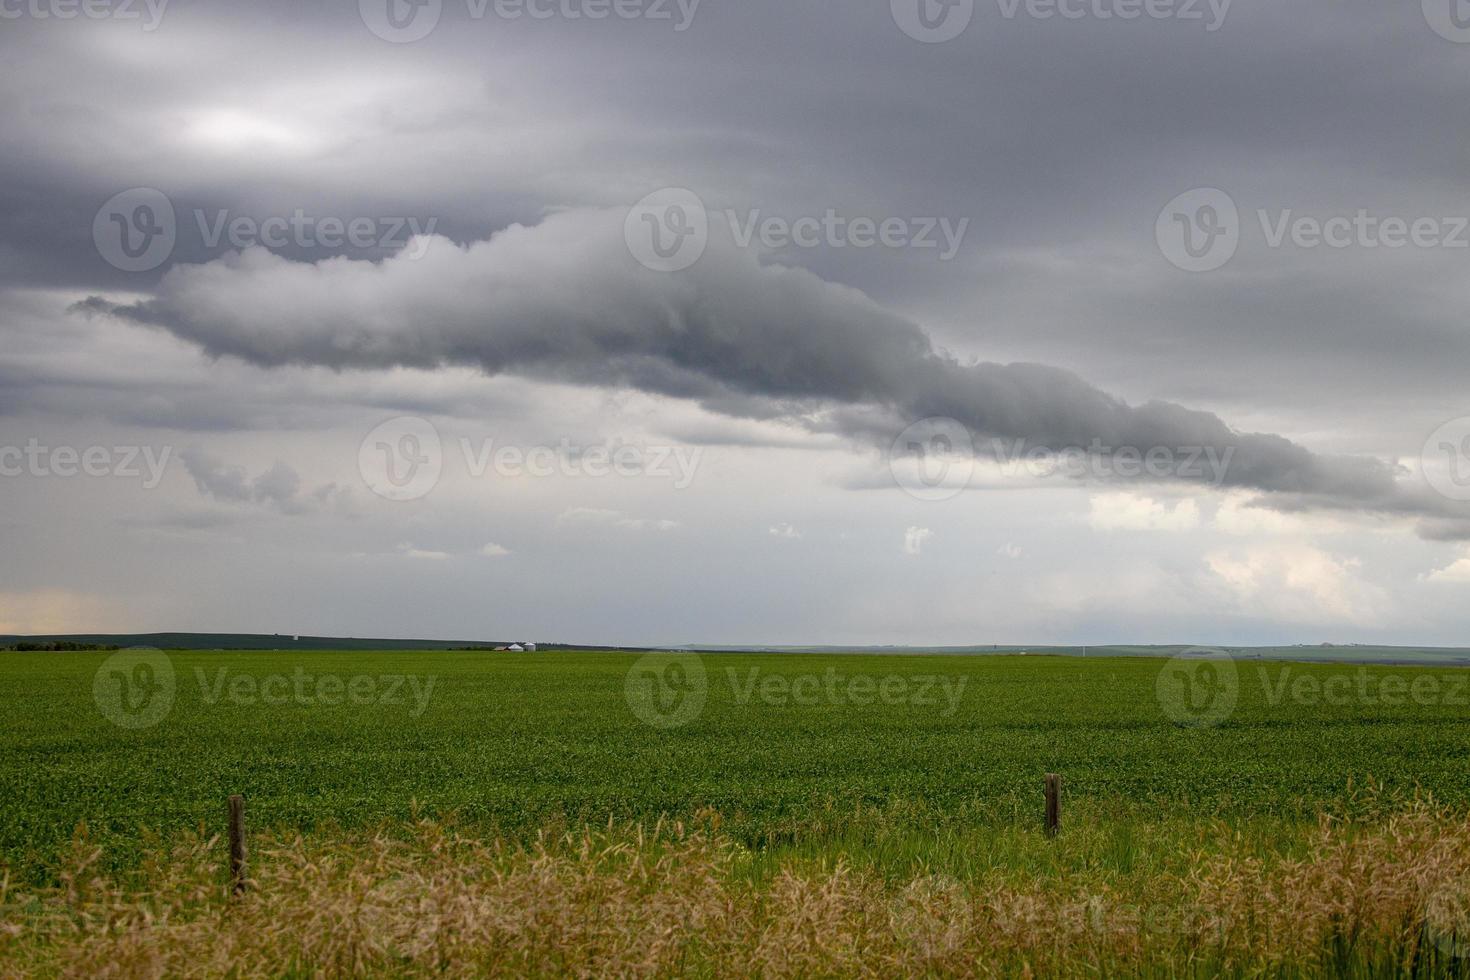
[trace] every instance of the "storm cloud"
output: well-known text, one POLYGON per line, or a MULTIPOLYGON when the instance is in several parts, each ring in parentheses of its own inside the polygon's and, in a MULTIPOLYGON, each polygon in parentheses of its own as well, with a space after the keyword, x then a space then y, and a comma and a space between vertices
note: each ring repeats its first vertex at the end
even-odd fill
POLYGON ((489 374, 507 373, 588 385, 632 387, 655 394, 692 399, 722 414, 802 420, 887 447, 905 426, 930 417, 953 418, 979 437, 994 437, 1048 450, 1168 451, 1176 480, 1200 480, 1206 475, 1181 465, 1190 450, 1203 449, 1228 463, 1218 475, 1222 486, 1263 491, 1282 509, 1349 508, 1437 518, 1430 533, 1441 539, 1453 533, 1449 504, 1416 489, 1389 461, 1319 454, 1278 434, 1239 432, 1215 414, 1161 401, 1130 405, 1067 371, 1035 363, 965 363, 936 346, 924 330, 852 288, 830 283, 803 269, 763 261, 757 250, 716 239, 693 267, 669 274, 640 267, 624 242, 624 211, 582 208, 552 215, 534 226, 517 225, 468 246, 430 237, 381 262, 340 257, 301 263, 255 247, 200 265, 177 265, 164 277, 154 298, 124 306, 94 297, 79 307, 159 326, 217 356, 233 356, 264 367, 291 365, 363 370, 471 365, 489 374))

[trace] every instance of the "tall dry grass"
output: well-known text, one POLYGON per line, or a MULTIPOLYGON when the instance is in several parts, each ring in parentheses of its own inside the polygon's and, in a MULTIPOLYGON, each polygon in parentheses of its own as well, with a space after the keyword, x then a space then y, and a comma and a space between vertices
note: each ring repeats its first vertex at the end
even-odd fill
POLYGON ((1059 849, 1066 859, 1051 865, 1023 861, 981 870, 969 880, 922 872, 898 880, 836 860, 792 860, 773 868, 718 830, 718 821, 547 834, 530 846, 481 839, 425 819, 393 833, 258 837, 251 855, 252 890, 241 899, 229 897, 221 841, 196 837, 152 846, 141 868, 121 876, 100 872, 100 852, 79 834, 54 886, 0 891, 0 971, 7 975, 119 976, 479 976, 483 975, 680 976, 1102 975, 1463 976, 1470 966, 1470 818, 1421 804, 1368 821, 1323 819, 1280 848, 1221 823, 1128 845, 1196 848, 1160 862, 1128 856, 1126 870, 1066 837, 1035 846, 1059 849))

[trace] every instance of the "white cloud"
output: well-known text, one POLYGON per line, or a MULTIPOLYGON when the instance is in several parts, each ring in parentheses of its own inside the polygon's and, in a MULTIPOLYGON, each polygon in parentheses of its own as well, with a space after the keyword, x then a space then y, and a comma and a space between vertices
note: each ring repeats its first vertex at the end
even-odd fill
POLYGON ((785 522, 782 522, 770 527, 768 532, 771 536, 784 539, 798 539, 802 537, 802 532, 798 530, 790 524, 785 522))
POLYGON ((1021 557, 1023 553, 1022 548, 1012 543, 1006 543, 997 549, 997 554, 1008 559, 1017 559, 1021 557))
POLYGON ((903 547, 903 553, 915 556, 921 553, 924 543, 933 536, 933 532, 928 528, 910 526, 905 533, 903 547))
POLYGON ((1458 584, 1470 584, 1470 555, 1458 559, 1447 566, 1420 576, 1421 581, 1433 583, 1458 584))
POLYGON ((510 550, 499 544, 494 542, 489 542, 480 549, 480 555, 487 557, 502 557, 512 554, 510 550))
POLYGON ((667 519, 623 518, 616 522, 616 526, 636 530, 651 530, 659 532, 665 532, 673 530, 680 526, 678 521, 667 519))
POLYGON ((1124 491, 1094 495, 1090 501, 1089 525, 1096 530, 1132 530, 1181 531, 1196 528, 1200 522, 1198 508, 1193 499, 1183 499, 1172 507, 1152 498, 1124 491))
POLYGON ((1213 519, 1213 528, 1226 534, 1241 536, 1270 535, 1274 536, 1341 533, 1350 529, 1349 525, 1339 517, 1329 514, 1300 512, 1288 513, 1257 505, 1259 495, 1248 493, 1233 493, 1226 496, 1217 509, 1213 519))
POLYGON ((563 524, 596 524, 634 530, 648 530, 663 532, 674 530, 680 526, 678 521, 667 519, 635 518, 615 509, 575 507, 565 511, 557 518, 557 522, 563 524))
POLYGON ((1332 618, 1354 625, 1373 625, 1379 623, 1390 604, 1382 588, 1360 579, 1361 561, 1353 557, 1338 558, 1315 546, 1295 543, 1259 546, 1239 551, 1218 551, 1205 556, 1206 565, 1244 613, 1298 622, 1332 618))
POLYGON ((422 549, 405 542, 397 546, 397 553, 405 557, 414 559, 438 561, 450 559, 452 555, 443 551, 422 549))

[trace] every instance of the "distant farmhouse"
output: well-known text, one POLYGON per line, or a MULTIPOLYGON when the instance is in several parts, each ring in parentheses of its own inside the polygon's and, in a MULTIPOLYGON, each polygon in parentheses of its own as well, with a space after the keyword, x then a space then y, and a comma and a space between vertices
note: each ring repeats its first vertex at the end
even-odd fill
POLYGON ((522 643, 514 643, 508 646, 502 646, 494 648, 498 652, 524 652, 529 651, 534 653, 537 649, 537 644, 534 642, 526 642, 522 643))

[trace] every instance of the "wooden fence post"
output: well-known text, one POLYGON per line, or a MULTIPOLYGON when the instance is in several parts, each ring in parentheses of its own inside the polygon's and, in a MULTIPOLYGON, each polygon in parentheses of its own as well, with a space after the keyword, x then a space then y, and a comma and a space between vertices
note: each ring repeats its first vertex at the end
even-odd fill
POLYGON ((229 828, 228 833, 231 882, 233 895, 241 895, 246 889, 247 884, 246 869, 246 849, 244 823, 244 797, 237 794, 229 796, 229 828))
POLYGON ((1060 820, 1060 803, 1059 799, 1060 775, 1055 773, 1046 773, 1045 778, 1045 811, 1044 826, 1047 836, 1052 837, 1058 833, 1060 820))

